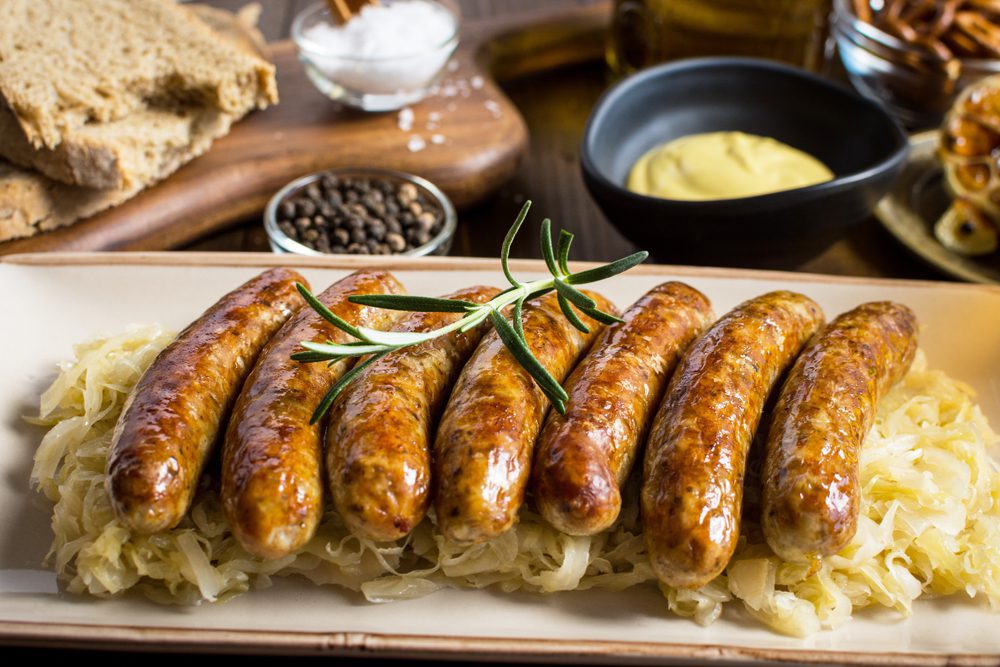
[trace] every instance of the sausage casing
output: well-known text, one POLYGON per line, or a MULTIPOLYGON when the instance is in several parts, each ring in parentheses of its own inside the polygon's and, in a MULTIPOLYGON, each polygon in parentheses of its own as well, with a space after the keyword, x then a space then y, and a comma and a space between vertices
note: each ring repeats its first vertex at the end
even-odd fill
POLYGON ((180 333, 156 358, 129 395, 114 432, 107 465, 107 489, 116 515, 127 527, 142 533, 155 533, 175 527, 189 509, 203 468, 224 426, 224 420, 257 356, 270 337, 303 302, 294 285, 305 281, 299 274, 286 268, 269 269, 226 295, 180 333))
MULTIPOLYGON (((533 446, 550 403, 528 372, 517 362, 494 330, 487 333, 460 375, 443 414, 434 447, 437 486, 435 504, 438 528, 448 540, 458 543, 479 543, 500 535, 514 524, 523 501, 529 476, 533 446)), ((574 328, 561 312, 554 292, 525 304, 522 321, 525 337, 532 352, 557 381, 562 381, 580 356, 599 334, 598 323, 585 319, 591 333, 585 334, 574 328)), ((612 304, 599 295, 587 292, 604 312, 616 312, 612 304)))
MULTIPOLYGON (((310 425, 310 416, 332 384, 349 369, 354 360, 343 360, 331 366, 325 363, 301 363, 291 359, 302 341, 347 343, 354 339, 305 307, 283 326, 265 348, 238 398, 226 434, 223 455, 221 496, 223 507, 234 534, 247 551, 265 558, 278 558, 303 546, 313 535, 322 513, 321 452, 321 423, 310 425)), ((379 329, 389 327, 395 316, 395 312, 351 303, 349 296, 365 294, 398 294, 404 291, 399 282, 387 271, 358 271, 333 284, 318 297, 332 312, 353 325, 379 329)))
POLYGON ((684 349, 703 331, 713 317, 708 299, 694 288, 679 282, 667 282, 646 293, 621 316, 624 322, 607 327, 564 384, 570 397, 565 415, 550 410, 538 441, 532 475, 532 488, 536 506, 545 519, 560 531, 573 535, 592 535, 613 525, 621 509, 620 487, 631 470, 636 452, 644 439, 668 381, 684 349))
MULTIPOLYGON (((455 332, 390 353, 367 368, 337 398, 330 411, 326 456, 329 486, 335 507, 354 534, 378 541, 395 540, 408 534, 425 516, 429 500, 432 476, 430 451, 434 429, 450 390, 463 366, 489 327, 489 320, 465 333, 455 332)), ((407 315, 396 322, 393 331, 426 332, 449 325, 462 317, 462 313, 422 312, 407 315)), ((444 297, 484 304, 500 291, 496 288, 480 286, 459 290, 444 297)))
POLYGON ((744 302, 722 317, 688 348, 668 386, 665 398, 654 420, 647 444, 641 500, 643 527, 651 564, 660 580, 669 585, 697 588, 722 572, 735 550, 739 533, 744 474, 748 450, 772 387, 824 320, 819 306, 803 295, 783 291, 769 293, 744 302))
POLYGON ((807 560, 839 552, 855 535, 860 508, 859 459, 861 446, 874 420, 878 402, 888 389, 902 378, 912 362, 917 348, 917 320, 910 308, 890 302, 875 302, 862 305, 834 319, 804 351, 791 370, 778 398, 768 434, 762 488, 762 525, 767 542, 776 553, 787 560, 807 560))

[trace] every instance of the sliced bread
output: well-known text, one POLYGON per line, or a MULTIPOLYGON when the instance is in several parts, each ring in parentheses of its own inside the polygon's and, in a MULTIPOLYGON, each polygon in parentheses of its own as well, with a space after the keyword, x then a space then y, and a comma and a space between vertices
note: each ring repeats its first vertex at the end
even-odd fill
POLYGON ((152 184, 177 168, 182 161, 203 153, 213 139, 226 133, 233 119, 230 114, 187 107, 142 109, 116 121, 88 124, 67 134, 67 139, 54 149, 33 150, 21 133, 12 113, 0 109, 0 155, 17 165, 35 169, 54 180, 99 189, 131 189, 152 184), (216 125, 206 131, 202 124, 216 125))
POLYGON ((136 193, 123 190, 97 190, 55 182, 37 173, 0 161, 0 241, 25 237, 67 225, 123 202, 136 193))
MULTIPOLYGON (((89 123, 66 132, 61 143, 55 148, 34 148, 24 134, 13 112, 0 105, 0 156, 17 165, 34 169, 53 179, 66 183, 101 189, 129 189, 150 184, 174 170, 178 154, 187 154, 186 148, 200 131, 184 118, 176 119, 170 114, 191 115, 193 108, 169 104, 153 110, 143 109, 121 119, 104 123, 89 123)), ((248 5, 235 14, 202 5, 189 5, 190 9, 222 38, 243 52, 264 56, 266 47, 259 32, 255 27, 259 12, 259 5, 248 5)))
POLYGON ((170 101, 203 106, 237 116, 278 101, 273 65, 222 38, 188 8, 169 0, 0 0, 0 96, 13 114, 31 147, 56 148, 67 133, 88 123, 115 121, 146 107, 152 102, 170 101))
MULTIPOLYGON (((135 183, 121 188, 97 189, 57 182, 33 171, 0 161, 0 241, 27 236, 70 224, 128 200, 143 188, 143 184, 135 183)), ((156 135, 170 139, 156 145, 156 180, 163 178, 207 150, 215 139, 227 133, 233 120, 232 116, 213 110, 182 109, 178 110, 145 110, 118 122, 140 137, 145 128, 156 128, 156 135)))

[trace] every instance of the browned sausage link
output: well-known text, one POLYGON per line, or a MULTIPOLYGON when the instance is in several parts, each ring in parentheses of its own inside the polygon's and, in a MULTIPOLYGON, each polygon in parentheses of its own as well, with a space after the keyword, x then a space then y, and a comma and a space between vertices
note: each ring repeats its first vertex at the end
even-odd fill
POLYGON ((224 419, 262 347, 302 302, 294 283, 305 281, 298 273, 285 269, 270 269, 226 295, 189 326, 159 354, 129 396, 115 430, 107 464, 107 489, 116 515, 127 526, 141 533, 154 533, 175 527, 190 507, 203 466, 224 427, 224 419))
MULTIPOLYGON (((514 524, 525 494, 533 448, 549 403, 530 375, 509 352, 495 331, 487 334, 460 375, 444 412, 434 446, 436 481, 437 485, 435 505, 438 528, 447 539, 457 543, 479 543, 500 535, 514 524)), ((530 349, 544 367, 560 382, 567 375, 577 360, 597 336, 601 328, 596 322, 585 318, 591 333, 584 334, 573 327, 560 311, 555 292, 527 303, 523 312, 523 329, 530 349)), ((615 312, 614 306, 600 295, 588 292, 602 311, 615 312)))
POLYGON ((571 535, 592 535, 609 527, 617 519, 621 505, 620 487, 632 468, 636 451, 644 438, 670 376, 683 350, 701 333, 712 319, 710 302, 703 294, 681 282, 669 282, 652 289, 622 315, 624 322, 606 328, 564 384, 570 396, 565 416, 550 410, 536 448, 532 485, 535 502, 541 514, 556 528, 571 535))
POLYGON ((669 585, 695 588, 708 582, 723 571, 735 550, 739 533, 743 483, 747 453, 770 390, 807 341, 823 323, 822 311, 814 302, 802 295, 785 291, 769 293, 750 300, 726 314, 688 348, 670 382, 663 405, 657 413, 647 444, 641 503, 644 532, 652 566, 660 580, 669 585))
MULTIPOLYGON (((348 370, 352 361, 345 360, 329 366, 324 363, 300 363, 289 358, 300 349, 300 341, 349 343, 354 338, 322 319, 316 312, 307 307, 287 322, 264 350, 237 401, 227 432, 223 451, 222 504, 234 534, 247 551, 265 558, 277 558, 297 550, 312 537, 322 512, 321 455, 321 424, 310 425, 310 416, 332 384, 348 370)), ((396 312, 349 303, 348 297, 360 294, 403 293, 402 285, 386 271, 359 271, 333 284, 317 297, 335 314, 353 325, 380 329, 390 325, 396 312)))
MULTIPOLYGON (((350 529, 357 535, 379 541, 394 540, 407 535, 426 515, 431 485, 431 436, 451 388, 463 366, 489 327, 489 320, 465 333, 455 332, 417 345, 392 352, 370 366, 345 389, 331 408, 327 436, 327 466, 331 494, 336 508, 350 529)), ((462 313, 413 313, 396 322, 393 331, 418 332, 431 331, 453 323, 462 317, 462 313)), ((484 304, 499 292, 497 288, 477 286, 457 291, 444 297, 484 304)))
POLYGON ((909 307, 889 302, 866 303, 838 317, 805 349, 786 379, 774 411, 768 436, 763 481, 763 529, 769 545, 778 555, 789 560, 806 560, 839 552, 855 535, 860 508, 859 457, 862 442, 872 425, 879 400, 907 372, 917 349, 917 319, 909 307))

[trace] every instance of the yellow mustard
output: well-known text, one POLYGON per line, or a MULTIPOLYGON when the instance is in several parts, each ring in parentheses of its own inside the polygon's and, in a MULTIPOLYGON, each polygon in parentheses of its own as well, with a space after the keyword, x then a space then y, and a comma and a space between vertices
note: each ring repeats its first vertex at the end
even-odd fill
POLYGON ((771 138, 737 132, 713 132, 682 137, 648 150, 632 167, 627 183, 628 189, 640 194, 680 200, 714 200, 753 196, 802 187, 832 180, 835 176, 822 162, 808 154, 771 138))

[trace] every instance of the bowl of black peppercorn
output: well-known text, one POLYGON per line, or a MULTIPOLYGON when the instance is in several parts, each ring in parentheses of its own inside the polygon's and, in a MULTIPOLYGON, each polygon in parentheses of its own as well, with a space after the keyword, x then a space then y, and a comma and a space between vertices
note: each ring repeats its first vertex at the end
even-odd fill
POLYGON ((265 209, 264 224, 273 252, 316 256, 328 254, 391 255, 419 256, 448 254, 458 220, 454 208, 447 196, 434 184, 417 176, 397 171, 367 168, 329 170, 308 175, 291 182, 273 196, 265 209))

